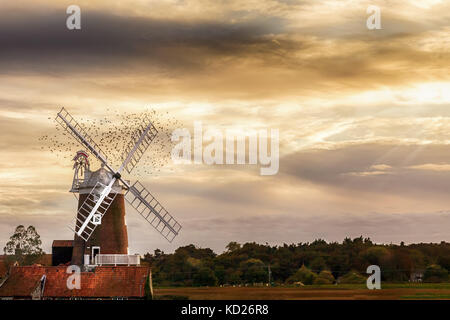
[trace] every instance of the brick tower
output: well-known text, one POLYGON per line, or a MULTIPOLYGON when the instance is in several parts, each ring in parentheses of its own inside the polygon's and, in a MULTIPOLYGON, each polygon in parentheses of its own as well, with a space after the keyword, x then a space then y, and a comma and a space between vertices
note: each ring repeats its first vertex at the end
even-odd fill
MULTIPOLYGON (((125 205, 124 200, 123 187, 116 180, 109 196, 116 196, 102 219, 101 224, 96 227, 92 235, 87 242, 75 233, 74 239, 72 259, 71 263, 78 265, 88 264, 84 256, 89 256, 90 263, 94 262, 96 254, 128 254, 128 240, 126 223, 125 218, 125 205)), ((112 174, 107 170, 102 167, 96 171, 92 172, 86 169, 84 173, 84 179, 79 184, 77 190, 79 194, 78 208, 80 208, 97 182, 107 185, 112 180, 112 174)))

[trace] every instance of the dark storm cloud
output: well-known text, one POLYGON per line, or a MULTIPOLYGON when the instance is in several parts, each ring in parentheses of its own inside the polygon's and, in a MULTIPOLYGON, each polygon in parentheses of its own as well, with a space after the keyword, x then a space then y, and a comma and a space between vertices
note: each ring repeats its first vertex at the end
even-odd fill
POLYGON ((264 48, 260 45, 266 43, 271 47, 276 45, 260 38, 267 33, 277 33, 283 26, 282 20, 275 18, 270 18, 263 21, 257 19, 250 22, 233 24, 203 22, 205 23, 195 23, 135 17, 126 17, 92 11, 82 11, 82 30, 67 30, 66 25, 67 14, 58 10, 44 13, 26 13, 6 15, 0 20, 0 41, 1 45, 0 58, 2 72, 32 70, 49 72, 63 70, 70 71, 75 68, 108 66, 125 69, 127 65, 135 59, 144 64, 140 66, 152 65, 158 67, 170 67, 170 69, 187 68, 203 69, 209 66, 209 56, 233 55, 248 51, 256 52, 264 48))
POLYGON ((377 85, 400 84, 410 83, 423 76, 424 69, 430 68, 443 79, 447 77, 444 68, 450 56, 449 52, 428 52, 414 46, 418 39, 411 34, 382 32, 376 36, 369 34, 362 35, 357 27, 354 36, 336 38, 333 33, 320 35, 292 27, 289 19, 266 15, 257 15, 234 23, 219 19, 215 22, 200 20, 192 21, 148 18, 116 15, 106 12, 82 10, 82 30, 67 30, 65 21, 67 16, 63 10, 50 9, 44 13, 23 11, 5 14, 0 21, 0 74, 36 74, 64 79, 67 76, 81 74, 85 82, 94 81, 86 86, 97 90, 115 90, 114 84, 94 80, 103 75, 113 78, 128 77, 133 81, 120 81, 120 90, 148 92, 148 84, 152 82, 152 90, 173 94, 185 93, 217 96, 259 98, 264 97, 309 94, 316 92, 318 84, 322 90, 341 93, 347 90, 368 89, 377 85), (183 83, 169 83, 175 79, 183 83))

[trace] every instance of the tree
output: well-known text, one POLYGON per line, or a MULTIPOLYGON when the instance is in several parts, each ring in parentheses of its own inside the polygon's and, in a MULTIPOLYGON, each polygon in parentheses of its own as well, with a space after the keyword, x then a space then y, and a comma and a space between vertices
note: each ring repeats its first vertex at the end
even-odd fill
POLYGON ((325 269, 326 269, 327 266, 324 258, 320 256, 318 256, 312 260, 309 266, 310 266, 310 268, 316 272, 320 272, 325 269))
POLYGON ((199 286, 213 286, 217 285, 217 279, 214 273, 211 269, 206 267, 203 267, 199 269, 199 270, 195 275, 193 281, 194 279, 194 285, 199 286))
POLYGON ((34 226, 29 226, 26 230, 23 225, 19 225, 15 230, 13 235, 12 235, 4 248, 4 253, 7 255, 13 255, 15 260, 22 264, 30 264, 37 260, 44 253, 41 247, 42 242, 39 235, 36 230, 34 226))
POLYGON ((424 273, 424 282, 442 282, 447 281, 448 277, 448 271, 440 266, 435 264, 431 265, 429 265, 426 269, 424 273))
POLYGON ((444 268, 448 270, 450 270, 450 256, 446 255, 443 255, 438 257, 438 264, 444 268))
MULTIPOLYGON (((396 245, 392 244, 387 245, 375 244, 368 238, 358 237, 354 239, 347 238, 342 242, 327 242, 319 239, 309 243, 285 244, 278 246, 261 245, 253 242, 240 244, 236 242, 230 242, 224 252, 218 255, 208 248, 199 248, 194 245, 189 245, 178 249, 173 253, 167 254, 157 249, 154 254, 145 254, 145 260, 151 263, 154 273, 154 285, 175 286, 190 286, 194 284, 194 278, 201 268, 208 268, 213 271, 220 284, 229 284, 236 285, 244 283, 264 282, 268 280, 268 267, 270 263, 271 279, 274 283, 300 282, 316 284, 329 283, 333 279, 326 275, 326 270, 332 270, 332 275, 341 282, 363 283, 367 280, 366 270, 367 266, 375 264, 380 266, 382 272, 381 276, 383 281, 407 281, 412 273, 423 273, 426 267, 435 264, 440 265, 441 269, 429 268, 425 281, 434 281, 445 278, 445 273, 442 269, 450 271, 450 243, 427 243, 396 245), (303 264, 309 268, 300 268, 303 264), (319 276, 315 273, 320 271, 319 276)), ((202 283, 198 275, 195 284, 202 283)))
POLYGON ((240 284, 242 281, 242 272, 239 270, 234 270, 231 268, 230 268, 226 270, 225 277, 225 283, 236 285, 236 284, 240 284))
POLYGON ((215 275, 218 280, 219 284, 224 284, 225 280, 225 277, 226 273, 225 269, 223 265, 216 265, 214 271, 215 275))
POLYGON ((290 283, 300 282, 306 285, 310 285, 313 284, 315 279, 318 276, 304 265, 301 266, 300 270, 299 268, 295 274, 288 278, 287 282, 290 283))
POLYGON ((226 250, 227 248, 228 252, 231 252, 239 250, 241 247, 241 245, 239 243, 235 242, 231 242, 226 246, 226 250))
POLYGON ((343 276, 339 279, 339 283, 346 284, 361 284, 366 282, 366 278, 359 274, 358 272, 354 271, 350 271, 350 272, 343 276))
POLYGON ((389 251, 387 248, 379 246, 375 246, 367 249, 363 256, 366 261, 371 265, 382 265, 385 261, 385 260, 389 255, 389 251))
POLYGON ((240 269, 243 274, 242 279, 247 283, 254 283, 263 282, 268 280, 267 269, 264 264, 260 259, 250 259, 243 261, 240 265, 240 269))
POLYGON ((320 284, 318 285, 325 284, 333 284, 335 281, 335 279, 331 272, 327 270, 322 270, 319 274, 317 278, 314 280, 314 284, 320 284))

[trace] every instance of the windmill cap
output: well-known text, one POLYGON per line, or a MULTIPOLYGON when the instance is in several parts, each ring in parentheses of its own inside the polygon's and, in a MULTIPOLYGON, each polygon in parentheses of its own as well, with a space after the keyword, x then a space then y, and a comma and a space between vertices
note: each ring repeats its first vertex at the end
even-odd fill
MULTIPOLYGON (((79 189, 79 193, 82 194, 90 193, 97 183, 98 181, 104 185, 108 185, 114 175, 106 169, 102 167, 97 170, 93 172, 87 173, 86 180, 81 184, 79 189)), ((123 188, 117 179, 112 188, 111 193, 122 193, 123 188)))

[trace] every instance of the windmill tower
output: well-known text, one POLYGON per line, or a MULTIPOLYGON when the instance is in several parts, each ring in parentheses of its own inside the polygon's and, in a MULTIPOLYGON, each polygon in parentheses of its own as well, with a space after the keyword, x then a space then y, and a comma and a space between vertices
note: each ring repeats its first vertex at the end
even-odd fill
MULTIPOLYGON (((75 233, 74 238, 74 242, 72 258, 72 264, 90 264, 95 262, 95 258, 98 254, 107 255, 128 255, 128 239, 125 215, 125 206, 124 193, 126 190, 117 180, 113 185, 111 191, 105 201, 111 201, 110 205, 101 221, 87 241, 75 233), (85 258, 86 254, 90 258, 85 258)), ((78 204, 77 220, 84 219, 80 210, 85 202, 89 202, 88 197, 94 187, 99 183, 106 185, 112 180, 112 174, 102 166, 102 167, 95 171, 89 171, 89 169, 84 171, 84 177, 75 190, 73 187, 71 191, 79 193, 78 204)), ((77 185, 75 179, 73 185, 77 185)))
POLYGON ((138 180, 132 184, 122 178, 121 174, 125 169, 129 174, 137 164, 158 132, 151 122, 145 116, 142 124, 132 136, 130 141, 122 154, 123 164, 115 171, 108 162, 107 156, 87 133, 63 107, 56 117, 56 121, 78 141, 84 147, 102 163, 101 168, 95 171, 90 170, 87 152, 78 151, 74 159, 74 166, 75 172, 71 192, 79 193, 78 208, 77 214, 71 226, 75 234, 73 246, 72 263, 77 265, 130 264, 130 257, 128 253, 128 243, 127 228, 125 222, 125 200, 129 203, 138 213, 164 237, 170 242, 178 235, 181 226, 138 180))

